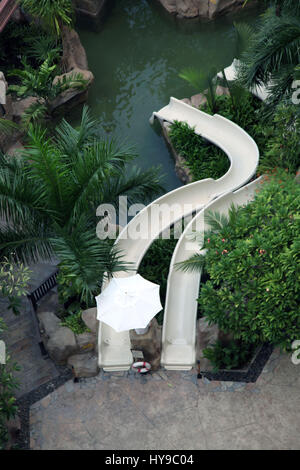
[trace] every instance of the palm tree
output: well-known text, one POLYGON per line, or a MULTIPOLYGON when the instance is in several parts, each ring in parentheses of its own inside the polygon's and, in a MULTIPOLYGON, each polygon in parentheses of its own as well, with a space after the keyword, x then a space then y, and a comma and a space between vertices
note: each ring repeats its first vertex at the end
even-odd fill
POLYGON ((20 0, 23 8, 29 13, 34 16, 42 20, 46 26, 58 36, 61 34, 61 26, 64 24, 68 26, 71 26, 73 22, 74 10, 72 0, 20 0))
POLYGON ((248 88, 254 87, 258 85, 266 85, 271 93, 270 103, 274 108, 280 101, 290 99, 293 81, 296 79, 296 68, 300 62, 300 6, 298 1, 290 0, 286 2, 275 2, 278 8, 269 8, 262 16, 261 21, 257 32, 250 46, 242 55, 241 59, 243 64, 239 73, 241 82, 248 88))
POLYGON ((208 72, 204 73, 204 72, 193 67, 190 67, 183 70, 178 76, 183 79, 193 86, 197 91, 202 90, 206 83, 208 84, 208 88, 206 96, 209 109, 213 113, 217 112, 216 103, 216 97, 215 93, 217 84, 214 78, 218 70, 212 69, 208 72))
POLYGON ((128 169, 128 164, 136 157, 131 148, 119 145, 113 140, 98 140, 97 133, 99 124, 93 120, 86 106, 83 110, 81 124, 77 130, 64 120, 55 130, 54 136, 48 137, 45 130, 39 127, 29 126, 27 149, 16 158, 12 159, 4 155, 0 155, 0 217, 5 223, 0 226, 0 257, 11 256, 25 262, 30 262, 55 256, 59 258, 62 276, 62 284, 69 285, 72 279, 72 287, 70 291, 74 291, 88 304, 94 293, 98 289, 104 272, 110 273, 125 268, 119 253, 112 249, 112 241, 99 240, 96 235, 96 208, 103 203, 111 203, 116 205, 120 195, 127 195, 129 204, 136 202, 147 202, 162 192, 157 169, 152 168, 142 172, 135 168, 128 169))

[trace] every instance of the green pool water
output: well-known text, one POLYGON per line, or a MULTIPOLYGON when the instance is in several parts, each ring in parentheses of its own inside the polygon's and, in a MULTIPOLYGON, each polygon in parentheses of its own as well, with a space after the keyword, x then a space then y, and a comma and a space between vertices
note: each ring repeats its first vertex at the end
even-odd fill
MULTIPOLYGON (((125 139, 134 145, 139 155, 136 163, 144 168, 154 165, 161 165, 161 171, 165 176, 165 186, 167 191, 182 185, 174 170, 174 163, 157 126, 150 126, 149 119, 152 113, 167 104, 171 95, 177 98, 189 97, 197 92, 191 86, 177 76, 186 67, 195 66, 204 71, 214 67, 219 70, 231 63, 235 55, 235 36, 233 24, 234 20, 253 22, 257 15, 255 11, 244 11, 238 15, 222 17, 212 22, 179 21, 165 13, 155 0, 118 0, 108 16, 99 32, 79 28, 80 37, 88 55, 89 67, 95 75, 95 82, 90 90, 88 103, 94 115, 100 118, 100 133, 106 136, 114 136, 122 141, 125 139)), ((77 122, 80 114, 78 109, 73 116, 73 122, 77 122)))

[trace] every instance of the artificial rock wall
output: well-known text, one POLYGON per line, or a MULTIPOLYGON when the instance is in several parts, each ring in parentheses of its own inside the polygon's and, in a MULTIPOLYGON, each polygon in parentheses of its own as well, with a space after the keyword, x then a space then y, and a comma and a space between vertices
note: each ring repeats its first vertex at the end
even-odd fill
POLYGON ((244 3, 244 0, 159 0, 162 5, 169 13, 180 16, 180 17, 189 18, 202 17, 200 18, 212 19, 221 14, 227 13, 241 9, 244 3))

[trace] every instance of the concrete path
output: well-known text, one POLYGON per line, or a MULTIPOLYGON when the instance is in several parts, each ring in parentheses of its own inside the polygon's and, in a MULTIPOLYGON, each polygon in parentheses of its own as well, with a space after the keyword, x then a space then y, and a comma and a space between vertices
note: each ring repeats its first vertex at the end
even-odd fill
POLYGON ((131 372, 100 373, 98 377, 84 380, 77 384, 69 381, 30 408, 31 449, 77 449, 132 450, 229 449, 300 449, 300 366, 293 365, 289 356, 280 355, 278 351, 274 351, 261 376, 255 384, 247 384, 223 382, 209 382, 205 379, 197 380, 195 371, 182 372, 176 371, 160 371, 147 376, 136 375, 131 372))
MULTIPOLYGON (((30 310, 29 302, 26 297, 22 301, 21 313, 17 316, 7 309, 8 303, 5 299, 0 298, 0 315, 3 319, 7 327, 1 338, 5 341, 7 350, 12 358, 20 367, 20 371, 14 373, 19 382, 20 386, 16 391, 15 395, 18 398, 57 377, 59 373, 53 361, 49 358, 44 359, 41 353, 35 328, 30 310)), ((40 263, 29 267, 32 271, 30 283, 30 288, 34 289, 40 284, 41 280, 46 279, 53 270, 53 265, 40 263)), ((55 307, 50 294, 41 301, 44 305, 43 309, 53 311, 55 307)))

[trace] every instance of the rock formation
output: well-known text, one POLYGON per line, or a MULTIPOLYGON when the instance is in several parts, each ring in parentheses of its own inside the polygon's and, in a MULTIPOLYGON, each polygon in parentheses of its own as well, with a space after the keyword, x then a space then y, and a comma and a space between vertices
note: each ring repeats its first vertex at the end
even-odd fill
POLYGON ((212 19, 221 14, 222 14, 238 10, 243 6, 245 0, 159 0, 163 7, 170 13, 177 16, 185 18, 192 18, 199 17, 208 19, 212 19))
POLYGON ((95 18, 102 15, 104 13, 108 3, 108 0, 75 0, 75 6, 77 15, 84 14, 82 15, 93 17, 95 18))

